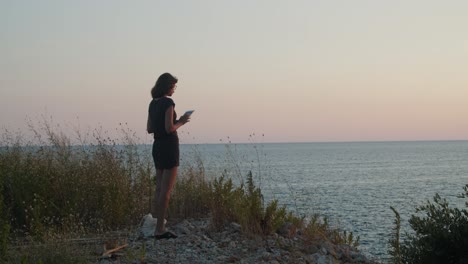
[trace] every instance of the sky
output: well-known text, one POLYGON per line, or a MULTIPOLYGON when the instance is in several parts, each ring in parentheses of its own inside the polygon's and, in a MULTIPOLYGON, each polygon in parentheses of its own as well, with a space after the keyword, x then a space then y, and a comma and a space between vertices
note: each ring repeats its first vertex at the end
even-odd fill
POLYGON ((178 130, 182 143, 261 142, 399 141, 404 140, 467 140, 468 134, 468 1, 397 0, 315 1, 254 1, 250 0, 228 1, 123 1, 109 0, 51 1, 0 1, 0 128, 26 132, 28 120, 51 119, 65 130, 101 128, 112 133, 123 125, 137 134, 142 143, 152 143, 152 138, 145 131, 151 89, 160 74, 168 71, 179 78, 177 90, 173 96, 178 114, 194 108, 191 121, 178 130))

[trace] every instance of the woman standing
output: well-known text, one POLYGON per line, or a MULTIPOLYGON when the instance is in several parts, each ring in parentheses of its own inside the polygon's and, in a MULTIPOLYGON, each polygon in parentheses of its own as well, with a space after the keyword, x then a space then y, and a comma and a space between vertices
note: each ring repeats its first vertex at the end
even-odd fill
POLYGON ((165 230, 164 218, 169 204, 170 195, 176 179, 179 162, 179 141, 177 133, 177 129, 189 122, 189 116, 184 115, 177 120, 174 101, 170 98, 174 93, 177 86, 177 78, 168 73, 164 73, 159 77, 151 91, 152 99, 149 106, 148 127, 147 126, 148 133, 154 133, 154 141, 152 150, 152 154, 156 169, 156 185, 155 194, 151 210, 153 215, 157 216, 157 222, 155 234, 155 239, 170 238, 176 238, 177 236, 171 232, 165 230))

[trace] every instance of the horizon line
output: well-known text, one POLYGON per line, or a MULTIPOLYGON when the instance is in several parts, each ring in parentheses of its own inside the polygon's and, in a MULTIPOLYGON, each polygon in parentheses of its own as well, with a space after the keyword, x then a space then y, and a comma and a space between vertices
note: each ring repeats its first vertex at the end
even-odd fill
POLYGON ((339 141, 341 140, 333 141, 281 141, 273 142, 275 141, 259 142, 221 142, 189 143, 180 143, 180 145, 198 145, 202 144, 207 145, 213 145, 236 144, 292 144, 315 143, 389 143, 420 142, 453 142, 468 141, 468 139, 421 139, 417 140, 367 140, 345 141, 339 141))

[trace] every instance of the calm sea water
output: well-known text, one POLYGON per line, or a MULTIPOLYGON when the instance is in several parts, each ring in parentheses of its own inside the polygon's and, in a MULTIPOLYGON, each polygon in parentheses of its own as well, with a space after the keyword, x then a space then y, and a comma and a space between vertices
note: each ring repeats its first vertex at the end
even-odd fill
POLYGON ((195 158, 201 158, 208 176, 219 176, 224 170, 235 179, 239 179, 239 175, 245 176, 248 171, 252 171, 256 183, 260 185, 267 200, 274 198, 296 212, 307 215, 318 213, 325 216, 342 228, 360 236, 360 249, 375 258, 384 259, 388 257, 388 241, 394 219, 390 206, 394 207, 401 213, 403 229, 409 230, 408 219, 415 211, 415 207, 431 199, 437 192, 454 206, 464 207, 464 201, 455 196, 463 192, 463 186, 468 183, 468 141, 434 141, 432 142, 366 142, 344 143, 295 143, 186 145, 181 145, 181 169, 195 162, 195 158))

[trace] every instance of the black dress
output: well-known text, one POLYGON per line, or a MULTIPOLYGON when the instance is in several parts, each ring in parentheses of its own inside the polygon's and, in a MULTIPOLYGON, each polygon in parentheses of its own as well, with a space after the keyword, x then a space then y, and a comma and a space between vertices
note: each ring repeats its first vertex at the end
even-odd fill
MULTIPOLYGON (((167 109, 171 106, 175 107, 175 102, 171 99, 166 97, 162 97, 151 100, 149 107, 149 118, 154 130, 154 141, 152 150, 152 154, 156 169, 170 169, 179 166, 179 141, 177 132, 167 133, 165 129, 165 114, 167 109)), ((175 110, 173 114, 174 119, 173 121, 175 124, 177 116, 175 110)))

